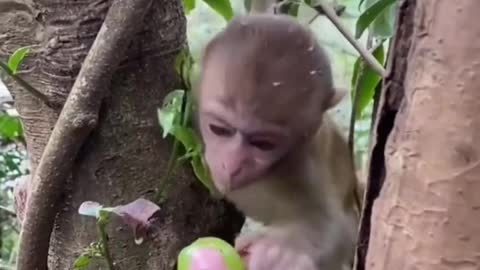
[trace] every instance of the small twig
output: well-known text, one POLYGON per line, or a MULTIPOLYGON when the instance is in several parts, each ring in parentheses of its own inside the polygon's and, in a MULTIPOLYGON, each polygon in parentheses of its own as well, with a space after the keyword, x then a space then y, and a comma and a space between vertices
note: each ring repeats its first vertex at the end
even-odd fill
POLYGON ((360 55, 371 68, 376 72, 383 78, 386 76, 386 72, 383 66, 377 61, 373 55, 360 44, 343 24, 338 17, 333 9, 327 4, 322 1, 320 1, 315 8, 319 13, 323 12, 325 15, 335 26, 350 43, 359 53, 360 55))
POLYGON ((175 168, 175 165, 177 161, 179 150, 179 142, 178 140, 174 138, 174 140, 171 154, 170 155, 167 165, 166 171, 160 182, 160 184, 158 188, 157 194, 155 197, 155 202, 159 203, 159 204, 163 202, 165 198, 166 192, 168 189, 170 180, 172 175, 175 168))
POLYGON ((315 17, 313 17, 308 21, 308 25, 310 25, 320 16, 322 15, 318 12, 313 16, 315 17))
POLYGON ((102 222, 97 222, 97 229, 98 233, 100 236, 101 240, 102 254, 106 261, 107 262, 108 270, 114 270, 114 266, 112 257, 111 256, 108 244, 108 239, 107 234, 105 230, 105 224, 101 223, 102 222))
POLYGON ((10 69, 8 65, 1 61, 0 62, 0 68, 6 72, 9 77, 10 77, 21 86, 31 94, 39 99, 43 102, 48 106, 52 108, 57 109, 61 107, 61 105, 53 102, 45 95, 31 85, 23 79, 17 75, 10 69))
MULTIPOLYGON (((20 232, 20 230, 16 227, 14 223, 8 223, 8 225, 12 231, 13 230, 15 233, 19 234, 20 232)), ((18 241, 15 242, 18 243, 18 241)))
POLYGON ((9 208, 4 206, 0 206, 0 210, 4 211, 5 212, 12 217, 16 217, 16 215, 15 211, 9 208))

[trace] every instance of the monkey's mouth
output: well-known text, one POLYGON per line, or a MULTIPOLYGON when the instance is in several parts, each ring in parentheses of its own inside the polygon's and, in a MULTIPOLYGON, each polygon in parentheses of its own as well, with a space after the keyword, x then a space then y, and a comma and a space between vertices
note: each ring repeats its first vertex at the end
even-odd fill
POLYGON ((247 261, 250 254, 250 253, 249 249, 251 245, 249 245, 240 250, 238 250, 238 253, 243 260, 246 261, 247 261))

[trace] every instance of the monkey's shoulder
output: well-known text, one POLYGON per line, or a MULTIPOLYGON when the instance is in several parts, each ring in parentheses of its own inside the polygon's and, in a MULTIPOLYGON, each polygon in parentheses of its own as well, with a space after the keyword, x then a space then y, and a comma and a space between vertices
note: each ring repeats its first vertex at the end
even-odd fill
POLYGON ((344 201, 348 204, 351 202, 355 188, 358 182, 353 159, 346 139, 341 133, 339 128, 333 120, 328 114, 325 114, 321 125, 311 143, 310 151, 312 151, 312 156, 317 156, 316 163, 324 170, 323 175, 328 176, 328 180, 336 191, 340 199, 344 201))

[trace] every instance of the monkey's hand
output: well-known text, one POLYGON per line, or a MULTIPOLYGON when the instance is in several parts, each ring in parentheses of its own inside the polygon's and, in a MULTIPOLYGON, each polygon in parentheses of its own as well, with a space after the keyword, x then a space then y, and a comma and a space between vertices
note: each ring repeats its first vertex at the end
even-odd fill
POLYGON ((302 250, 297 248, 293 243, 289 243, 280 238, 278 238, 273 235, 258 233, 246 233, 238 237, 236 241, 235 246, 245 260, 248 270, 318 270, 313 259, 307 252, 302 252, 302 250))

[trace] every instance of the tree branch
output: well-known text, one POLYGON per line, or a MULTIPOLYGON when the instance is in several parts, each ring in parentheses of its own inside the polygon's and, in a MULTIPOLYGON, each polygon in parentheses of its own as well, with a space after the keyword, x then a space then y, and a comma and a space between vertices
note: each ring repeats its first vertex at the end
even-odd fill
POLYGON ((27 207, 21 235, 17 270, 46 270, 50 238, 56 214, 59 207, 59 199, 64 190, 65 181, 70 175, 76 155, 87 137, 96 126, 98 121, 98 114, 103 97, 107 95, 111 79, 118 65, 123 58, 127 48, 134 34, 143 24, 144 17, 153 0, 114 0, 101 28, 85 60, 48 141, 33 178, 33 189, 27 200, 27 207))
POLYGON ((38 90, 12 71, 9 66, 1 61, 0 62, 0 67, 7 75, 21 86, 31 94, 39 99, 51 108, 56 109, 57 109, 61 108, 61 104, 58 104, 51 101, 48 97, 38 90))
POLYGON ((5 212, 5 213, 11 217, 16 218, 16 212, 13 210, 7 207, 0 205, 0 210, 5 212))
POLYGON ((359 53, 360 55, 371 68, 376 72, 383 78, 386 76, 386 72, 384 68, 367 49, 363 48, 361 44, 360 44, 343 24, 340 20, 336 13, 334 9, 327 4, 323 0, 318 2, 318 3, 314 8, 317 12, 325 14, 325 15, 335 26, 350 43, 359 53))

